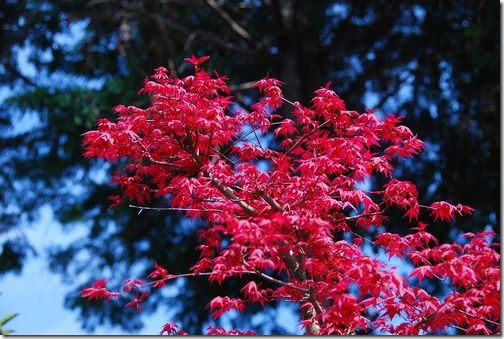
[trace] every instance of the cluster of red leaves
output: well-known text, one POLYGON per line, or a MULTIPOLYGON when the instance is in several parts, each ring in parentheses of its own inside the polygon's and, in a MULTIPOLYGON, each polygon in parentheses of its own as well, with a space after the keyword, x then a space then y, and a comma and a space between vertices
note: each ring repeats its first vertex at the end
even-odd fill
POLYGON ((83 298, 84 297, 88 298, 90 300, 103 298, 104 299, 109 300, 112 298, 119 297, 121 293, 117 292, 111 292, 107 289, 106 284, 106 279, 102 279, 97 281, 92 284, 92 287, 83 289, 81 294, 83 298))
MULTIPOLYGON (((268 78, 258 81, 255 86, 264 96, 249 112, 232 111, 226 79, 216 74, 212 76, 200 67, 207 57, 186 59, 195 66, 195 74, 181 79, 171 77, 166 69, 159 67, 140 92, 150 94, 152 102, 149 108, 116 106, 117 122, 98 120, 97 130, 84 133, 85 157, 103 157, 110 161, 127 160, 123 171, 114 175, 114 181, 122 187, 122 194, 117 201, 131 201, 142 204, 161 197, 170 197, 171 208, 186 211, 190 218, 205 217, 209 226, 199 231, 201 259, 186 274, 175 276, 156 263, 149 285, 137 280, 125 282, 124 292, 135 292, 135 297, 127 306, 140 308, 139 303, 147 296, 148 286, 162 287, 171 279, 182 276, 205 275, 218 283, 236 276, 248 275, 254 279, 241 289, 243 298, 216 297, 208 305, 215 318, 232 309, 242 311, 248 303, 265 303, 276 300, 294 301, 300 304, 300 323, 310 334, 352 334, 358 331, 378 330, 401 335, 443 332, 452 327, 474 334, 500 334, 500 255, 485 241, 489 234, 466 235, 471 240, 466 244, 440 244, 426 229, 427 224, 419 220, 421 208, 429 209, 435 220, 450 221, 473 210, 469 207, 440 201, 424 207, 418 200, 418 193, 413 183, 393 178, 393 161, 414 156, 423 150, 423 143, 394 115, 381 119, 371 111, 363 113, 347 110, 343 101, 327 86, 316 91, 310 107, 285 100, 279 80, 268 78), (383 232, 372 241, 358 234, 372 226, 386 227, 386 212, 391 208, 402 209, 413 233, 405 236, 383 232), (379 260, 363 253, 363 240, 417 266, 408 278, 401 276, 379 260), (453 291, 441 301, 417 285, 425 279, 439 279, 453 291), (358 184, 373 175, 381 175, 389 181, 383 186, 371 192, 363 190, 358 184), (281 142, 279 151, 262 146, 260 134, 271 133, 281 142), (287 103, 293 108, 290 116, 281 116, 273 112, 287 103), (261 289, 260 279, 276 283, 277 289, 261 289), (334 240, 342 232, 353 235, 353 241, 334 240), (287 280, 279 280, 280 273, 287 273, 287 280)), ((112 292, 106 292, 104 281, 82 291, 83 297, 110 299, 112 292)), ((209 328, 209 334, 252 334, 243 332, 209 328)), ((168 323, 161 333, 181 333, 176 325, 168 323)))

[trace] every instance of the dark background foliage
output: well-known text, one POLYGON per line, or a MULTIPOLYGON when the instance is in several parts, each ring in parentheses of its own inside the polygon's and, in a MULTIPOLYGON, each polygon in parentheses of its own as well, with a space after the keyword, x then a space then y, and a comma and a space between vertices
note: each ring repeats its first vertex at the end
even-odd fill
MULTIPOLYGON (((478 211, 473 216, 461 219, 451 226, 432 224, 432 233, 449 242, 459 231, 493 229, 500 233, 500 85, 500 9, 497 1, 414 1, 386 0, 364 1, 229 0, 101 1, 1 1, 0 5, 0 82, 7 96, 0 108, 0 273, 19 272, 31 255, 30 244, 16 229, 22 220, 37 220, 39 207, 48 204, 66 228, 87 226, 88 234, 71 245, 50 249, 51 269, 60 273, 75 291, 67 296, 67 307, 80 310, 83 327, 91 332, 98 324, 109 322, 132 332, 142 326, 141 318, 118 304, 89 304, 79 298, 79 287, 103 276, 118 284, 124 279, 148 274, 155 259, 173 272, 184 273, 197 257, 195 230, 199 225, 183 221, 178 213, 139 212, 124 206, 109 210, 108 196, 118 192, 108 182, 109 166, 100 161, 87 161, 82 157, 81 134, 93 127, 97 117, 113 118, 112 107, 118 104, 147 106, 149 97, 136 95, 145 76, 162 64, 180 76, 191 70, 182 59, 192 54, 212 56, 208 66, 230 77, 236 101, 247 106, 251 82, 267 74, 285 81, 285 97, 308 104, 314 90, 328 82, 351 109, 377 108, 382 114, 394 113, 404 116, 404 122, 428 144, 429 151, 418 160, 398 163, 397 174, 416 183, 425 201, 443 200, 470 205, 478 211)), ((242 285, 233 280, 222 286, 210 285, 203 279, 184 280, 175 297, 162 295, 149 299, 144 308, 147 313, 168 304, 187 331, 198 334, 208 316, 203 306, 214 296, 242 285)), ((407 233, 407 224, 392 218, 389 230, 407 233)), ((282 333, 282 329, 271 322, 259 332, 282 333)))

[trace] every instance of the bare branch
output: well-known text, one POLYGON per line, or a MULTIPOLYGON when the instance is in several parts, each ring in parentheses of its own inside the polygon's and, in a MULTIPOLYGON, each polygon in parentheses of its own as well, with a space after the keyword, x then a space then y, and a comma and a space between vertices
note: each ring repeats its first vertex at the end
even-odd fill
POLYGON ((252 49, 239 46, 223 39, 215 33, 208 31, 193 30, 183 25, 182 22, 174 20, 166 16, 160 15, 147 10, 143 7, 142 2, 136 2, 133 4, 129 4, 124 2, 120 2, 119 6, 130 14, 143 20, 151 20, 156 23, 160 30, 165 36, 169 36, 169 34, 173 34, 173 32, 187 36, 192 36, 192 40, 197 36, 201 38, 202 40, 216 45, 224 49, 244 55, 257 57, 257 53, 252 49))
POLYGON ((246 90, 252 88, 253 86, 256 82, 254 81, 249 81, 251 82, 247 82, 235 85, 231 85, 229 86, 230 90, 234 91, 241 90, 246 90))
MULTIPOLYGON (((239 270, 230 270, 223 273, 236 274, 248 274, 258 276, 264 279, 279 285, 286 286, 290 288, 298 290, 305 293, 309 292, 307 289, 299 287, 295 285, 290 284, 290 283, 279 280, 259 271, 247 270, 243 271, 239 270)), ((155 283, 158 281, 166 281, 178 278, 188 277, 209 276, 215 275, 219 272, 202 272, 200 273, 187 273, 175 275, 169 278, 165 278, 155 281, 150 282, 143 285, 143 286, 147 286, 155 283)))
POLYGON ((186 208, 178 208, 158 207, 153 207, 139 206, 130 204, 128 207, 138 209, 140 210, 138 214, 139 214, 144 210, 166 211, 190 211, 209 212, 230 213, 223 210, 210 208, 211 209, 206 209, 186 208))
POLYGON ((252 43, 253 39, 250 34, 235 21, 229 16, 227 12, 225 12, 217 2, 213 0, 205 0, 208 5, 222 17, 223 20, 227 22, 234 32, 238 34, 239 36, 248 41, 252 43))

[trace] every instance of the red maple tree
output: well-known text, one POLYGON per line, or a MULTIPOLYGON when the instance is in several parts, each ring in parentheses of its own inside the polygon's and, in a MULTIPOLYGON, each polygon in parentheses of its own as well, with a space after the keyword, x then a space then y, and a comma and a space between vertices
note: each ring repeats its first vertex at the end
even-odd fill
MULTIPOLYGON (((215 319, 231 309, 242 311, 251 303, 264 304, 274 300, 287 300, 299 303, 300 324, 308 334, 354 334, 358 331, 376 331, 405 335, 447 332, 447 328, 456 328, 468 334, 500 334, 500 254, 492 248, 500 244, 491 243, 492 232, 466 233, 458 243, 440 244, 427 230, 427 220, 420 221, 420 209, 427 209, 435 220, 452 221, 455 216, 470 213, 472 207, 440 201, 423 206, 414 183, 394 178, 394 162, 398 159, 413 157, 424 149, 424 144, 394 114, 382 119, 372 111, 360 113, 346 109, 344 102, 328 86, 318 89, 309 108, 283 97, 280 81, 268 77, 254 84, 263 96, 248 112, 234 108, 225 77, 208 73, 201 65, 208 57, 185 59, 194 65, 195 74, 179 79, 160 66, 140 91, 151 96, 151 106, 145 109, 122 105, 115 107, 117 122, 98 120, 97 129, 84 134, 85 157, 102 157, 111 162, 127 159, 122 171, 114 174, 113 181, 122 188, 121 195, 112 197, 114 205, 126 201, 146 208, 154 199, 169 198, 171 210, 183 211, 191 218, 204 218, 208 223, 200 232, 200 258, 185 274, 173 275, 156 262, 148 282, 138 279, 125 281, 122 294, 135 296, 125 306, 139 308, 151 288, 162 288, 169 280, 189 276, 207 276, 211 283, 248 275, 252 280, 241 289, 242 299, 218 295, 207 306, 215 319), (383 250, 416 266, 408 277, 403 277, 377 256, 364 253, 365 246, 383 250), (407 236, 385 232, 388 211, 400 209, 411 231, 407 236), (423 280, 441 280, 451 291, 442 301, 419 287, 423 280), (388 183, 372 191, 366 190, 362 184, 370 176, 382 176, 388 183), (267 148, 261 136, 270 133, 281 143, 278 149, 267 148), (365 235, 373 225, 382 231, 373 239, 365 235), (290 108, 290 115, 274 114, 283 104, 290 108), (264 280, 274 283, 278 288, 263 288, 260 283, 264 280)), ((117 298, 120 292, 109 292, 103 279, 82 291, 83 298, 117 298)), ((210 327, 207 334, 250 334, 254 333, 210 327)), ((185 334, 176 323, 167 323, 161 333, 185 334)))

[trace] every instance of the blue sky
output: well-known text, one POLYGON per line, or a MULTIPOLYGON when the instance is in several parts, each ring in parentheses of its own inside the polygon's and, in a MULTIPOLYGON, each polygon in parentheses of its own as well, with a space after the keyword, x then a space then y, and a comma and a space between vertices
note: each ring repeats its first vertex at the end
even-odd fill
MULTIPOLYGON (((15 330, 15 335, 55 335, 59 334, 78 335, 86 334, 81 328, 78 320, 78 313, 64 308, 64 297, 70 288, 61 281, 61 276, 51 273, 48 266, 46 251, 50 246, 68 243, 77 238, 86 234, 87 230, 83 226, 72 228, 74 231, 63 230, 60 224, 54 220, 51 208, 45 205, 40 211, 40 220, 31 225, 27 224, 20 225, 17 232, 23 232, 38 253, 38 256, 31 258, 24 266, 21 274, 17 275, 10 273, 0 279, 0 318, 9 313, 18 313, 19 315, 7 324, 6 329, 15 330)), ((146 318, 146 327, 138 334, 157 334, 162 326, 166 321, 165 315, 159 312, 146 318)), ((116 329, 101 327, 93 334, 128 334, 116 329)))

